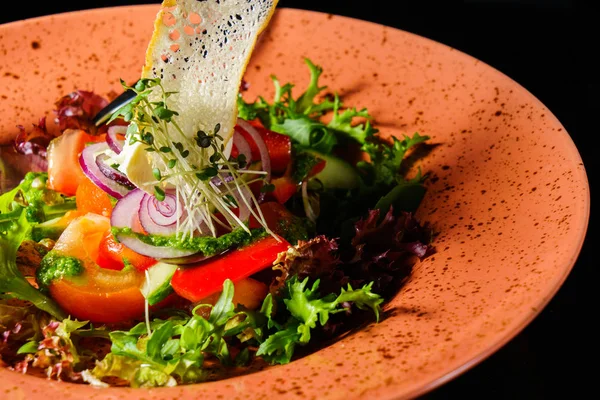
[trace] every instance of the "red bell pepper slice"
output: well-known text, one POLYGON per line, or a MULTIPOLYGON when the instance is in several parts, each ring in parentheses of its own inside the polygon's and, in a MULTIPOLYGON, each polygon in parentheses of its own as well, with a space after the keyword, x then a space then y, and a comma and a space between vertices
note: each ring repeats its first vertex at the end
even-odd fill
MULTIPOLYGON (((281 204, 285 203, 296 193, 298 185, 289 175, 284 175, 284 176, 272 179, 270 183, 274 185, 274 190, 270 194, 276 200, 281 204)), ((270 196, 267 196, 268 199, 270 196)))
POLYGON ((171 286, 178 295, 193 302, 198 302, 213 294, 222 290, 224 281, 229 278, 234 283, 272 265, 279 253, 287 250, 290 245, 285 239, 267 236, 241 248, 233 250, 221 256, 199 263, 201 264, 178 268, 171 280, 171 286))

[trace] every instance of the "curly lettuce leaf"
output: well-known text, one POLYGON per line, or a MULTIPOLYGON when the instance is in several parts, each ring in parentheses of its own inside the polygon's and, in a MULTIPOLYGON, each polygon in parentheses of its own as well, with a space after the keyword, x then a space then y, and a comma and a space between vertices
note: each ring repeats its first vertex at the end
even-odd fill
POLYGON ((347 138, 362 144, 378 131, 368 121, 371 117, 366 109, 349 108, 342 110, 343 105, 338 95, 334 95, 333 102, 325 96, 320 96, 327 87, 319 85, 319 79, 323 71, 321 66, 315 65, 309 58, 304 59, 310 71, 310 80, 308 86, 301 95, 296 98, 292 95, 293 84, 287 83, 282 85, 276 77, 272 76, 275 89, 275 93, 272 104, 261 96, 253 103, 245 102, 240 94, 238 98, 238 116, 246 120, 253 120, 258 118, 266 128, 290 136, 295 143, 307 148, 313 149, 325 154, 331 154, 335 147, 347 138), (320 117, 331 111, 331 120, 327 123, 322 122, 320 117), (357 123, 357 118, 366 119, 366 123, 357 123))
POLYGON ((22 212, 17 220, 13 221, 9 226, 0 231, 0 292, 11 297, 31 302, 35 306, 60 320, 64 319, 66 316, 62 309, 51 299, 43 294, 29 283, 18 269, 16 262, 17 252, 21 244, 31 233, 32 226, 27 220, 26 213, 22 212))
POLYGON ((256 354, 272 364, 285 364, 290 362, 293 356, 295 348, 300 342, 302 334, 298 332, 300 323, 297 319, 291 318, 286 325, 286 327, 279 330, 269 336, 260 346, 256 354))
POLYGON ((0 231, 5 230, 13 224, 23 212, 26 216, 27 222, 34 224, 40 223, 63 216, 67 212, 76 208, 75 197, 66 197, 55 191, 47 188, 48 173, 44 172, 27 172, 19 185, 10 191, 0 195, 0 231))
POLYGON ((353 139, 357 142, 362 144, 366 143, 368 139, 376 134, 379 131, 373 127, 370 122, 371 117, 366 108, 359 110, 355 108, 345 109, 344 111, 340 112, 342 105, 337 94, 335 94, 333 105, 333 113, 331 121, 327 125, 328 128, 334 131, 339 135, 343 134, 353 139), (366 123, 355 124, 353 123, 355 118, 362 118, 366 119, 366 123))
POLYGON ((203 368, 205 357, 215 357, 224 365, 232 364, 227 337, 246 335, 245 341, 261 336, 250 333, 251 329, 258 329, 265 324, 266 319, 248 310, 240 309, 236 310, 233 303, 234 285, 230 280, 226 280, 220 297, 214 306, 202 304, 198 305, 190 317, 185 319, 178 318, 163 320, 155 319, 150 325, 150 335, 145 324, 140 323, 128 331, 114 331, 109 334, 112 342, 111 352, 91 374, 100 379, 109 376, 115 376, 129 381, 131 386, 169 386, 179 382, 188 383, 204 381, 208 374, 203 368), (197 308, 211 307, 210 314, 206 319, 194 312, 197 308))
POLYGON ((308 288, 309 277, 300 281, 296 275, 286 281, 286 286, 283 297, 283 301, 289 317, 284 326, 268 336, 260 346, 256 354, 273 363, 286 363, 290 361, 297 345, 305 345, 311 340, 311 330, 326 324, 331 315, 347 311, 348 303, 352 303, 360 309, 372 309, 379 321, 380 306, 384 299, 371 291, 372 284, 365 285, 359 289, 353 289, 350 285, 337 296, 332 293, 322 297, 318 291, 320 281, 317 280, 308 288))
POLYGON ((362 150, 369 155, 371 161, 361 161, 356 166, 363 171, 367 177, 365 180, 368 186, 380 185, 389 186, 406 182, 400 173, 401 166, 407 151, 413 147, 428 140, 429 136, 422 136, 417 132, 411 137, 405 135, 402 140, 392 136, 392 145, 378 141, 370 141, 362 145, 362 150))
POLYGON ((177 385, 175 379, 169 374, 150 365, 145 364, 141 361, 130 357, 109 353, 103 360, 97 363, 95 367, 91 372, 91 376, 83 378, 94 386, 103 386, 101 379, 107 377, 115 377, 130 382, 131 387, 168 387, 177 385))
POLYGON ((45 315, 38 311, 34 306, 9 299, 0 299, 0 338, 0 360, 7 357, 14 358, 15 354, 21 354, 36 353, 38 342, 41 337, 41 327, 45 315))
MULTIPOLYGON (((286 363, 290 361, 297 345, 305 345, 311 340, 311 330, 326 323, 330 315, 346 311, 350 303, 361 309, 372 309, 378 320, 380 303, 384 300, 372 291, 370 284, 354 290, 350 285, 338 295, 320 296, 318 292, 319 280, 315 281, 311 287, 307 287, 308 278, 301 281, 295 276, 286 281, 286 289, 278 299, 271 294, 267 295, 260 310, 254 311, 241 307, 234 309, 233 301, 234 285, 230 280, 225 280, 221 296, 206 319, 194 313, 188 318, 182 319, 154 320, 150 325, 151 334, 145 324, 140 323, 128 331, 114 331, 109 334, 112 341, 111 352, 84 379, 95 385, 104 378, 112 376, 126 380, 134 387, 169 386, 180 382, 188 383, 205 381, 209 373, 203 368, 205 358, 214 357, 223 365, 246 365, 252 355, 248 346, 259 346, 256 354, 271 363, 286 363), (232 339, 238 340, 242 351, 233 360, 229 351, 229 346, 232 339)), ((196 309, 208 305, 200 304, 196 309)))
POLYGON ((89 336, 90 330, 82 330, 89 322, 67 319, 60 321, 54 321, 44 322, 40 318, 40 326, 43 325, 39 334, 38 333, 18 349, 17 354, 25 355, 24 359, 17 363, 14 368, 19 371, 25 373, 30 366, 45 370, 46 375, 50 378, 75 382, 82 380, 81 371, 85 365, 90 363, 91 357, 78 349, 78 342, 80 333, 89 336))

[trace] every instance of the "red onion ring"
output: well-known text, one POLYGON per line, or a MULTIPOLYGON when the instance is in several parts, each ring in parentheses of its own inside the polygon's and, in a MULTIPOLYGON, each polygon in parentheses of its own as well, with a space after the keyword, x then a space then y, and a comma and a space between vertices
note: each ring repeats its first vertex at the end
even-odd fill
POLYGON ((117 136, 120 134, 124 135, 127 131, 127 126, 119 125, 113 125, 108 128, 106 136, 106 141, 111 150, 113 150, 116 154, 120 154, 123 149, 124 144, 124 140, 122 140, 117 136))
MULTIPOLYGON (((125 196, 118 200, 111 214, 111 226, 117 228, 129 228, 135 231, 134 223, 138 217, 140 210, 142 201, 147 194, 140 189, 134 189, 125 196)), ((123 245, 140 254, 150 257, 158 259, 176 258, 185 257, 199 253, 194 250, 186 250, 163 246, 155 246, 144 242, 136 237, 121 233, 117 233, 116 237, 123 245)))
POLYGON ((177 228, 177 222, 182 214, 181 210, 177 208, 177 200, 174 194, 165 194, 165 200, 160 201, 153 196, 146 193, 140 203, 139 216, 140 222, 142 226, 149 234, 166 235, 172 235, 176 234, 177 228))
POLYGON ((111 226, 119 228, 130 228, 137 231, 134 227, 134 223, 139 212, 141 201, 146 193, 140 189, 134 189, 125 196, 118 200, 111 214, 111 226))
POLYGON ((252 160, 252 155, 251 148, 249 144, 245 138, 239 132, 234 130, 232 141, 233 139, 233 144, 237 149, 239 154, 243 154, 245 156, 247 164, 250 164, 252 160))
POLYGON ((98 154, 108 150, 108 144, 104 142, 105 143, 96 143, 86 146, 79 156, 79 163, 85 175, 95 184, 101 189, 113 197, 119 199, 126 195, 130 190, 126 187, 109 178, 102 173, 96 162, 96 158, 98 154))
POLYGON ((308 194, 308 180, 304 180, 301 187, 302 193, 302 198, 303 206, 305 213, 307 217, 311 222, 315 223, 318 218, 318 212, 315 211, 311 203, 311 200, 308 194))
POLYGON ((258 148, 260 153, 262 168, 267 174, 265 180, 269 183, 271 176, 271 162, 267 146, 257 130, 250 124, 246 121, 240 118, 238 118, 237 122, 238 126, 251 136, 258 148))
POLYGON ((126 175, 112 167, 108 164, 109 156, 103 153, 97 156, 95 161, 101 172, 108 178, 130 189, 134 189, 136 187, 131 182, 126 175))
POLYGON ((157 224, 162 225, 169 225, 177 222, 182 214, 181 209, 178 209, 177 204, 177 199, 175 195, 171 193, 167 193, 164 200, 160 201, 153 196, 147 194, 147 207, 150 218, 157 224))

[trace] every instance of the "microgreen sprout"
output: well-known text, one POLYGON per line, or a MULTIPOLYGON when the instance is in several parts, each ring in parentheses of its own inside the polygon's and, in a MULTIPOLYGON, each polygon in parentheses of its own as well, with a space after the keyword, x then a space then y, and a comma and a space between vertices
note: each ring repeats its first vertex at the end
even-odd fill
MULTIPOLYGON (((248 184, 258 180, 245 177, 265 175, 264 171, 256 171, 245 169, 248 165, 245 155, 230 160, 226 150, 226 140, 223 136, 222 126, 219 122, 211 129, 199 129, 195 133, 182 131, 177 122, 178 112, 170 108, 168 99, 174 92, 166 92, 159 78, 145 78, 140 80, 132 87, 121 81, 124 89, 135 91, 136 95, 133 100, 116 111, 108 122, 110 123, 120 116, 129 123, 125 136, 127 145, 142 143, 152 164, 152 175, 155 181, 145 183, 153 186, 153 193, 157 200, 164 201, 167 190, 175 190, 178 207, 184 207, 183 219, 177 222, 178 234, 184 238, 199 232, 204 235, 209 232, 216 235, 218 225, 231 229, 240 227, 249 232, 247 221, 241 221, 233 209, 243 206, 248 208, 250 212, 271 235, 257 201, 248 184)), ((269 183, 264 186, 270 189, 269 183)))

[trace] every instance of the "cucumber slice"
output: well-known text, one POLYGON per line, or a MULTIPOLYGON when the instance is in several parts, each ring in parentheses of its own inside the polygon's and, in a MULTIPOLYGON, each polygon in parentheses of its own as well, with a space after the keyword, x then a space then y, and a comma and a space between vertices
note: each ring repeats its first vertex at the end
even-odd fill
POLYGON ((325 188, 338 189, 351 189, 357 187, 359 184, 359 177, 355 168, 347 162, 337 157, 330 155, 326 155, 310 150, 309 149, 308 153, 318 158, 325 160, 326 164, 323 170, 313 177, 317 179, 322 183, 325 188))
POLYGON ((147 271, 146 279, 141 289, 142 294, 148 301, 149 305, 153 305, 165 299, 169 294, 173 292, 173 288, 171 286, 171 279, 178 267, 177 265, 160 262, 150 267, 147 271))

